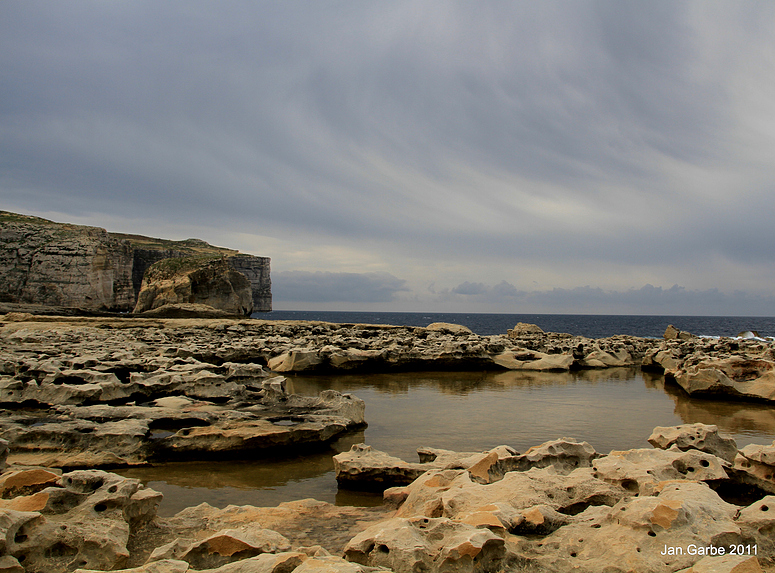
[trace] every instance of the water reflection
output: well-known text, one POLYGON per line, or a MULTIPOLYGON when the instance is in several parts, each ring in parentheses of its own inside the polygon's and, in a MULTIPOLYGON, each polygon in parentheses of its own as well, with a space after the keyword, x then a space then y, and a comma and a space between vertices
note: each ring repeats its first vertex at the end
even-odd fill
POLYGON ((301 458, 257 460, 231 463, 179 463, 122 471, 124 475, 137 477, 166 495, 161 513, 168 514, 203 501, 221 507, 230 504, 274 505, 282 501, 311 497, 334 503, 368 505, 380 502, 378 497, 337 491, 331 455, 348 449, 352 443, 364 442, 405 459, 416 460, 416 448, 425 446, 478 452, 504 443, 521 451, 545 441, 565 436, 588 441, 600 452, 649 446, 646 440, 654 427, 699 422, 718 425, 722 431, 733 436, 741 447, 750 443, 770 444, 775 437, 775 408, 759 404, 691 399, 675 384, 666 384, 663 377, 633 369, 619 368, 595 371, 550 373, 540 372, 476 372, 408 373, 326 376, 289 376, 288 391, 312 396, 328 388, 353 394, 365 400, 368 429, 336 442, 329 451, 301 458))

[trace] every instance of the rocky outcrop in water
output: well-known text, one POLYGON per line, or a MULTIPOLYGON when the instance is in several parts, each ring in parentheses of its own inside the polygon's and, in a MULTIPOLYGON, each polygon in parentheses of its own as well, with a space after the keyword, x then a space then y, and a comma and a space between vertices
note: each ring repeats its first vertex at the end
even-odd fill
POLYGON ((242 254, 230 249, 215 247, 197 239, 174 241, 108 232, 101 228, 58 223, 35 217, 0 211, 0 302, 74 308, 90 311, 131 311, 136 303, 145 270, 158 260, 195 256, 223 256, 232 269, 245 275, 251 286, 254 311, 271 311, 270 258, 242 254))
MULTIPOLYGON (((65 318, 10 314, 0 320, 0 399, 3 403, 0 467, 9 462, 0 476, 0 565, 11 571, 86 571, 131 568, 144 573, 266 571, 308 573, 321 570, 365 573, 377 570, 438 572, 543 571, 673 572, 690 567, 757 565, 774 558, 773 446, 750 445, 740 450, 712 426, 694 425, 656 429, 649 439, 655 447, 600 454, 589 444, 568 438, 552 440, 521 453, 505 445, 485 452, 456 452, 421 447, 419 462, 403 462, 362 445, 337 457, 341 488, 365 484, 385 490, 386 507, 373 509, 341 508, 307 499, 270 508, 196 506, 167 519, 155 515, 159 494, 130 480, 90 468, 140 464, 160 458, 205 459, 296 451, 299 446, 321 444, 365 422, 362 401, 330 391, 313 398, 288 395, 282 378, 266 370, 275 358, 291 356, 314 371, 355 368, 456 368, 480 364, 502 368, 494 359, 504 353, 572 356, 577 367, 590 367, 597 352, 639 359, 696 340, 663 342, 621 337, 597 340, 528 331, 515 336, 482 337, 447 325, 419 328, 217 319, 65 318), (721 548, 756 547, 756 555, 744 555, 730 564, 725 556, 696 553, 721 548)), ((733 352, 749 351, 748 341, 714 341, 733 352)))
POLYGON ((689 394, 703 397, 770 402, 775 401, 775 348, 773 341, 751 336, 747 338, 705 338, 687 336, 668 338, 647 352, 642 361, 642 368, 664 373, 666 379, 673 381, 689 394))
MULTIPOLYGON (((637 449, 600 455, 590 447, 567 439, 549 442, 521 454, 486 452, 480 454, 445 452, 459 466, 424 463, 426 471, 406 486, 385 490, 385 501, 398 508, 394 517, 362 532, 345 547, 345 558, 364 564, 408 571, 417 566, 429 571, 443 571, 447 567, 464 571, 508 570, 573 572, 670 572, 694 566, 698 570, 729 570, 747 560, 750 567, 775 559, 775 543, 771 540, 775 519, 770 513, 775 499, 760 488, 757 499, 740 507, 724 500, 716 490, 727 494, 736 487, 746 490, 748 484, 726 460, 692 446, 691 441, 708 450, 719 446, 726 456, 733 440, 719 436, 716 427, 697 425, 656 429, 651 438, 669 449, 637 449), (506 472, 481 471, 498 465, 509 468, 506 472), (729 569, 704 569, 728 563, 729 569), (700 563, 705 554, 715 558, 700 563), (738 553, 730 561, 729 552, 738 553)), ((349 454, 339 454, 339 472, 350 472, 348 480, 340 480, 340 487, 347 487, 354 477, 355 459, 364 480, 372 479, 371 471, 388 473, 385 454, 356 445, 349 454)), ((740 456, 766 459, 770 452, 766 447, 746 447, 740 456)), ((394 458, 396 469, 410 465, 394 458)))

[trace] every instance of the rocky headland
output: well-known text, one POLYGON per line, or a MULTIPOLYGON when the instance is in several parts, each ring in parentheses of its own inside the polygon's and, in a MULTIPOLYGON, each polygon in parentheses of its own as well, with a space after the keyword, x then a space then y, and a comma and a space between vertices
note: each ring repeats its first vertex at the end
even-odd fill
MULTIPOLYGON (((78 309, 83 313, 98 311, 125 312, 132 311, 136 305, 146 271, 153 264, 164 260, 185 258, 223 259, 233 273, 240 273, 250 286, 251 311, 271 311, 270 259, 240 253, 232 249, 213 246, 199 239, 176 241, 108 232, 103 228, 59 223, 32 216, 0 211, 0 297, 0 302, 36 306, 44 310, 48 307, 78 309)), ((192 298, 175 302, 199 302, 195 292, 192 298)), ((243 302, 242 310, 249 306, 243 302)))
MULTIPOLYGON (((283 375, 297 373, 496 369, 542 371, 641 367, 661 372, 689 392, 713 398, 772 402, 773 342, 756 337, 708 339, 685 335, 656 340, 626 336, 595 339, 542 331, 524 323, 500 336, 480 336, 459 325, 437 324, 421 327, 236 319, 57 317, 8 312, 0 318, 0 427, 5 470, 0 479, 0 571, 87 571, 128 570, 140 572, 335 571, 455 572, 482 571, 757 571, 775 558, 775 444, 741 448, 711 425, 656 428, 649 440, 655 448, 598 454, 590 444, 563 437, 520 453, 507 445, 485 452, 455 452, 423 447, 418 462, 403 461, 361 444, 335 458, 339 487, 384 490, 385 505, 379 508, 338 507, 309 499, 269 508, 196 506, 165 519, 155 513, 162 495, 106 469, 172 459, 255 458, 270 452, 297 453, 323 445, 369 421, 361 399, 329 390, 316 397, 289 395, 283 375), (691 384, 700 378, 714 383, 691 384)), ((165 311, 186 312, 185 304, 165 311)))

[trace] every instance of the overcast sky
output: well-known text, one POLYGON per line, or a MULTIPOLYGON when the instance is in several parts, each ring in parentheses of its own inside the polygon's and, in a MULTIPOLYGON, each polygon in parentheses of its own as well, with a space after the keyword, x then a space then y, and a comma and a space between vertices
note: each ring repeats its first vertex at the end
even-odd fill
POLYGON ((195 238, 271 258, 275 309, 775 315, 775 3, 771 1, 423 1, 72 1, 3 0, 0 4, 0 209, 165 238, 195 238))

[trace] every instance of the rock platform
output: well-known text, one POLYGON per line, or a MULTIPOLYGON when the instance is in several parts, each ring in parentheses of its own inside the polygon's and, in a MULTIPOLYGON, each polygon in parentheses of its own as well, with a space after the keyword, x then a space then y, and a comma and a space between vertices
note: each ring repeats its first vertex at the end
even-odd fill
POLYGON ((101 468, 144 464, 160 459, 219 459, 292 452, 325 444, 349 431, 365 426, 363 400, 328 390, 313 398, 287 394, 283 376, 272 376, 239 341, 244 325, 229 320, 123 319, 72 319, 6 314, 0 329, 0 433, 7 442, 13 463, 64 468, 101 468))

